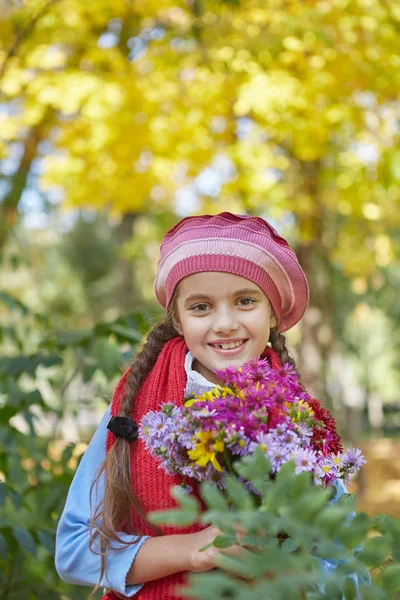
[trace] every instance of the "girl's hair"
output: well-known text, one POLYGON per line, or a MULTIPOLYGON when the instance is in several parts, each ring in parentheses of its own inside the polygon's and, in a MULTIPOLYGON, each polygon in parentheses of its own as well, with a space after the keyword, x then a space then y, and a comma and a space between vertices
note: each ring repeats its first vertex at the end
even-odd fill
MULTIPOLYGON (((92 598, 98 589, 106 569, 106 556, 107 550, 116 544, 129 545, 120 538, 118 534, 125 526, 127 532, 140 536, 140 532, 130 531, 129 515, 132 507, 145 519, 144 511, 132 489, 130 462, 130 443, 125 439, 118 437, 106 455, 91 485, 90 492, 90 498, 92 503, 93 490, 98 488, 100 478, 104 475, 104 490, 103 497, 91 512, 89 549, 93 552, 101 555, 101 571, 99 580, 89 598, 92 598), (97 541, 101 545, 98 551, 97 541)), ((119 416, 132 417, 133 404, 143 382, 154 366, 165 344, 170 340, 179 335, 173 325, 176 301, 172 298, 165 320, 155 326, 148 332, 143 346, 136 356, 129 371, 121 404, 119 416)), ((158 528, 152 527, 156 533, 161 533, 158 528)))
POLYGON ((286 339, 283 334, 278 332, 277 326, 270 329, 269 341, 273 350, 279 355, 282 364, 288 364, 292 366, 296 369, 295 360, 286 347, 286 339))
MULTIPOLYGON (((127 533, 134 534, 140 537, 141 531, 131 531, 129 521, 129 515, 132 508, 145 520, 145 513, 132 489, 130 462, 130 443, 122 438, 118 438, 108 452, 95 477, 91 486, 90 495, 92 500, 93 489, 98 487, 100 478, 104 475, 104 495, 92 512, 90 524, 90 541, 89 546, 91 551, 101 555, 101 573, 98 583, 90 596, 91 599, 99 587, 105 571, 105 563, 107 550, 118 544, 127 545, 132 542, 124 542, 117 533, 124 528, 127 533), (100 543, 100 551, 95 549, 98 539, 100 543)), ((173 297, 168 308, 166 319, 152 328, 147 335, 144 345, 135 358, 130 368, 124 393, 121 403, 120 416, 132 417, 133 404, 143 382, 154 366, 166 342, 179 335, 173 324, 173 319, 178 317, 176 309, 176 298, 173 297)), ((286 348, 284 335, 279 333, 276 326, 270 329, 269 341, 273 350, 279 355, 282 364, 288 363, 296 368, 294 359, 286 348)), ((155 533, 161 533, 159 529, 153 527, 155 533)))

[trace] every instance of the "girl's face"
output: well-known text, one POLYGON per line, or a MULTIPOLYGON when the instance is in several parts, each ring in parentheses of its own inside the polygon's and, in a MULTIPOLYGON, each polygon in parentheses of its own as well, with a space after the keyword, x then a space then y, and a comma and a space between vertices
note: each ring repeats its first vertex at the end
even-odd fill
POLYGON ((173 319, 175 327, 184 338, 188 347, 195 359, 193 368, 211 382, 218 384, 220 380, 213 371, 231 366, 240 366, 245 362, 262 354, 269 340, 270 328, 277 323, 268 299, 257 285, 240 276, 222 272, 204 272, 191 275, 181 280, 177 287, 176 306, 177 319, 173 319))

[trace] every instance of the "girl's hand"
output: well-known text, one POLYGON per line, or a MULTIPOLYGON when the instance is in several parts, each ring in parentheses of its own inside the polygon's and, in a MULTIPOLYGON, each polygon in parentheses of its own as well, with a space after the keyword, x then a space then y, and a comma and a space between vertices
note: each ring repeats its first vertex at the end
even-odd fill
POLYGON ((197 572, 208 571, 218 566, 218 560, 222 553, 229 555, 239 555, 246 550, 238 544, 222 550, 213 546, 211 546, 200 553, 200 549, 213 542, 216 537, 223 534, 217 527, 212 525, 201 531, 193 534, 187 534, 187 538, 188 544, 187 548, 189 564, 189 571, 197 572))

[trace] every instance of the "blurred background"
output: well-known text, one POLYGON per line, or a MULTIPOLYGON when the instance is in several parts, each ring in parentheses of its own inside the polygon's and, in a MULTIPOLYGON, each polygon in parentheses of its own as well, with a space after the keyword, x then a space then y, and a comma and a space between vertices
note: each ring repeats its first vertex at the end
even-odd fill
POLYGON ((0 478, 0 569, 0 600, 86 598, 89 591, 61 583, 53 567, 54 533, 77 462, 112 397, 113 387, 147 329, 162 315, 152 292, 160 239, 182 216, 230 211, 266 217, 293 246, 311 284, 311 303, 303 320, 286 335, 306 386, 333 411, 346 444, 362 447, 369 463, 351 489, 359 492, 359 509, 400 515, 400 468, 397 458, 400 447, 400 308, 398 297, 400 286, 400 6, 391 0, 145 0, 0 0, 0 478))

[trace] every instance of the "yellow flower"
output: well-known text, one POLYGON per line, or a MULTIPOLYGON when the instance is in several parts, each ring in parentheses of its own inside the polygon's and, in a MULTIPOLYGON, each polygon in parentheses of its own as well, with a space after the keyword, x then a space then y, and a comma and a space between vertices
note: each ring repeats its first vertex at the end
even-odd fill
POLYGON ((203 432, 199 432, 196 434, 199 440, 196 444, 195 450, 189 450, 188 455, 190 459, 195 461, 200 466, 205 467, 210 462, 217 471, 221 472, 222 468, 219 463, 216 457, 216 452, 223 452, 224 448, 224 441, 214 441, 212 432, 208 431, 203 432))
POLYGON ((234 396, 237 394, 228 387, 221 387, 220 390, 221 397, 225 397, 229 395, 234 396))
POLYGON ((306 401, 300 400, 298 404, 299 404, 299 408, 301 406, 305 407, 303 408, 308 411, 309 416, 313 416, 314 414, 314 412, 311 407, 306 401))
POLYGON ((306 413, 306 415, 310 417, 314 415, 314 412, 311 407, 307 402, 301 400, 293 403, 287 402, 284 403, 287 408, 293 421, 293 422, 299 422, 301 418, 301 413, 306 413))
POLYGON ((190 399, 185 402, 185 407, 190 407, 194 403, 208 401, 213 401, 217 398, 220 397, 220 390, 219 386, 216 386, 212 391, 206 392, 201 395, 197 395, 190 399))

